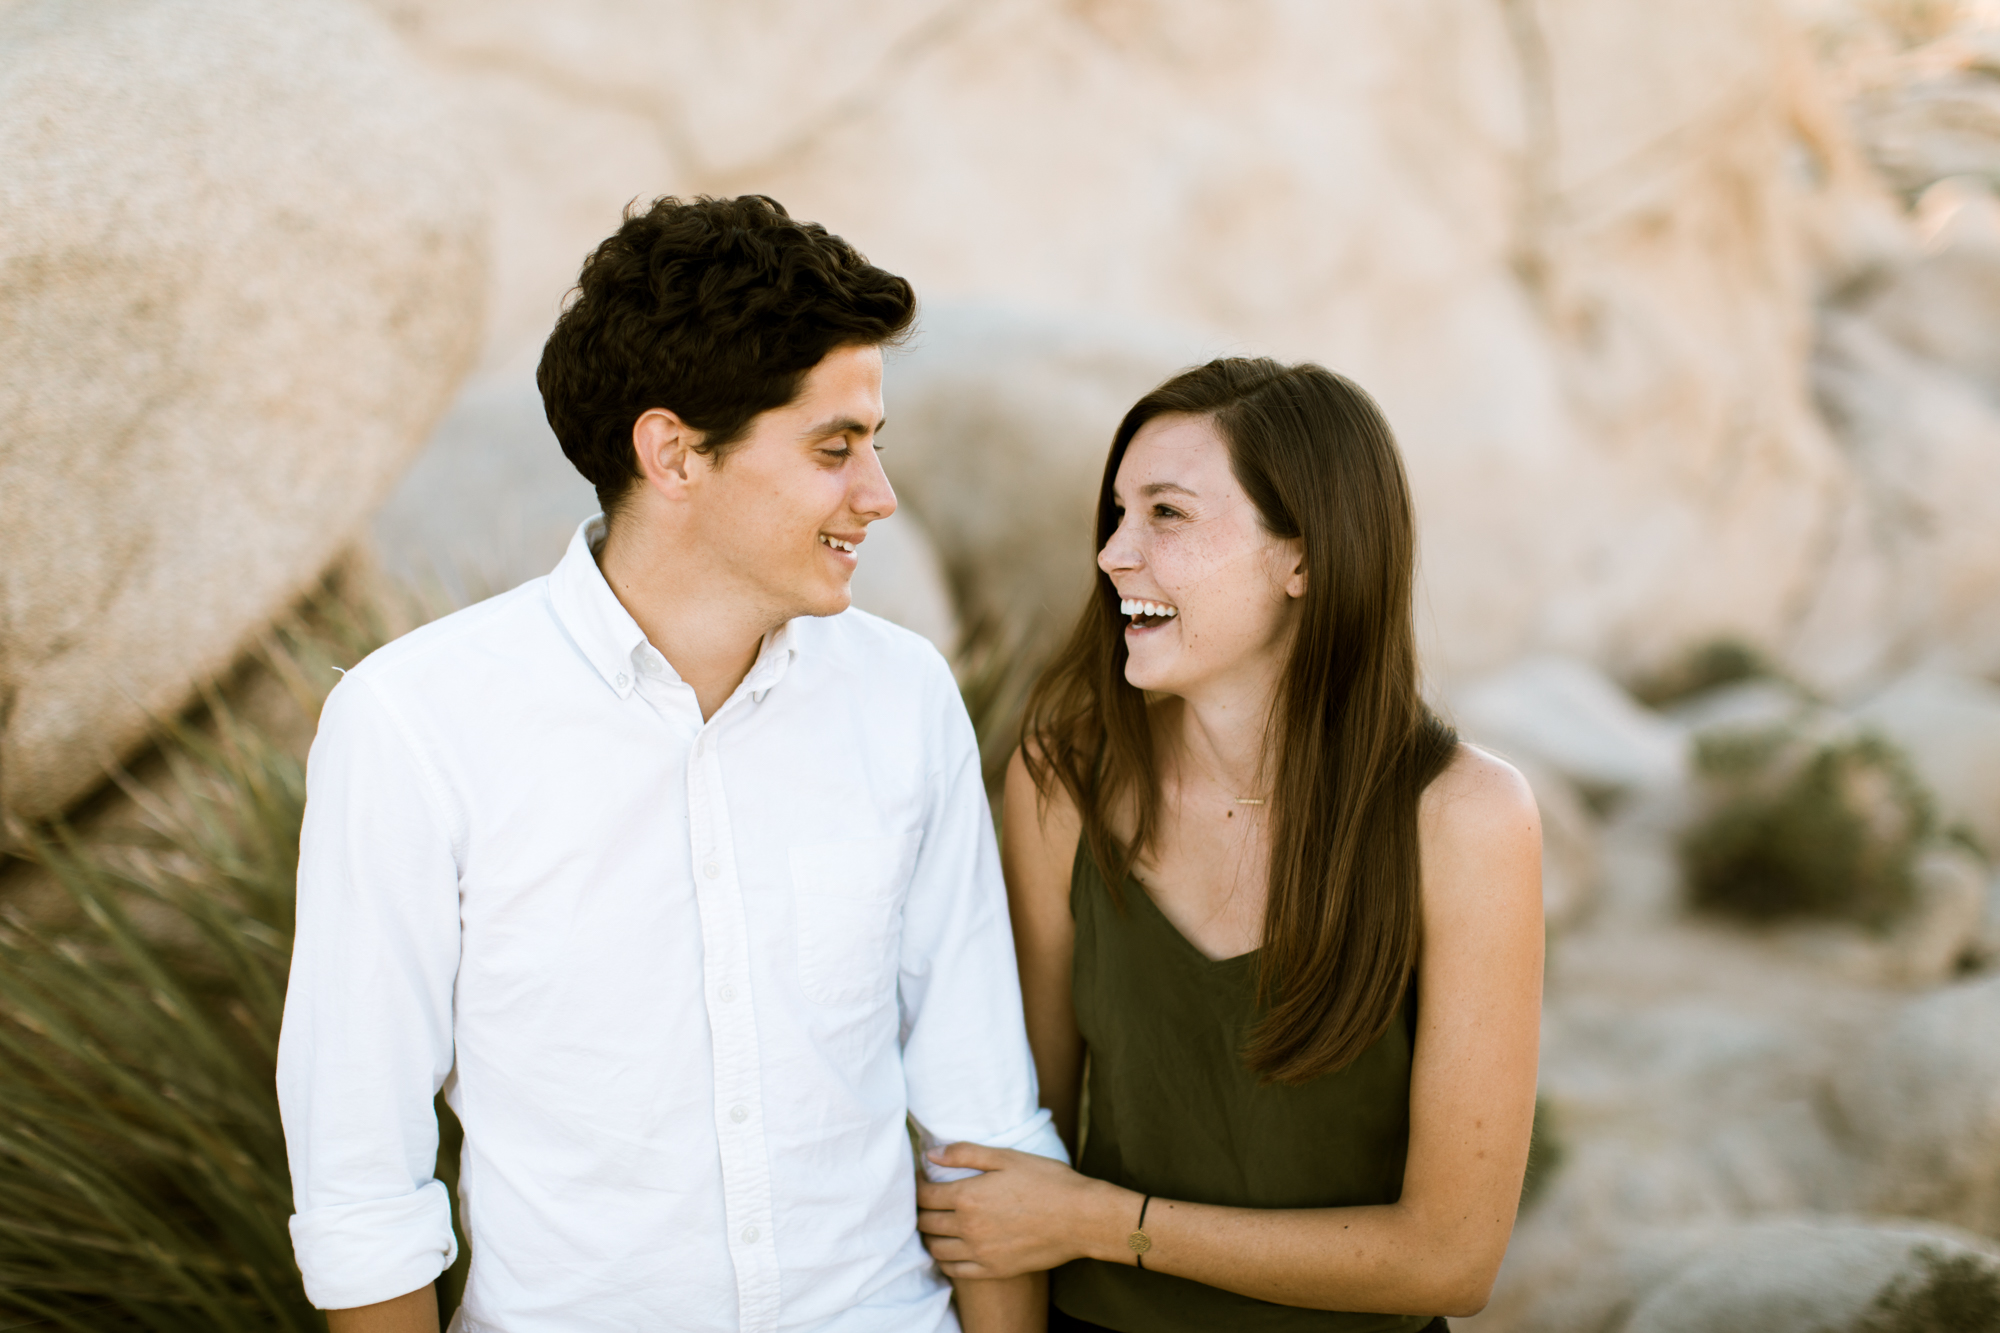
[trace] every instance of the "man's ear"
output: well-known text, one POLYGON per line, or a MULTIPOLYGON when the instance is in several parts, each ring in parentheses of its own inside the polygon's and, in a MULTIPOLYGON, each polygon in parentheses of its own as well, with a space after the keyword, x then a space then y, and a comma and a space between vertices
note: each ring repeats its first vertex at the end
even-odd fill
POLYGON ((703 434, 686 424, 673 411, 654 407, 639 415, 632 428, 632 443, 638 468, 646 484, 670 498, 681 498, 686 494, 690 476, 690 465, 703 434))

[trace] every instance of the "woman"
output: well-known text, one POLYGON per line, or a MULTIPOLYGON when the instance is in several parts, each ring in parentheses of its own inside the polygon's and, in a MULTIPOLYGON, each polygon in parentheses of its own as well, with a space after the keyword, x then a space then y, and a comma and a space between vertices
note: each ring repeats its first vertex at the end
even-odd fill
POLYGON ((1052 1268, 1053 1326, 1155 1333, 1202 1329, 1420 1331, 1483 1307, 1514 1223, 1533 1117, 1542 956, 1538 819, 1528 787, 1509 765, 1459 742, 1420 700, 1412 618, 1413 524, 1404 473, 1387 423, 1361 390, 1321 367, 1229 358, 1180 374, 1140 400, 1117 429, 1098 509, 1099 584, 1071 640, 1035 688, 1005 786, 1003 847, 1027 1016, 1043 1095, 1081 1168, 963 1143, 932 1153, 938 1163, 984 1174, 919 1188, 919 1224, 944 1271, 955 1278, 1002 1278, 1052 1268))

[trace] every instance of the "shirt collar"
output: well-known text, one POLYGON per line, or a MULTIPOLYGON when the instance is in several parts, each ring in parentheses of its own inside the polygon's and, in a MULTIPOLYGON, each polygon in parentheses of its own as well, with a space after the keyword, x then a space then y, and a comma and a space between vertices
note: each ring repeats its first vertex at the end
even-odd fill
MULTIPOLYGON (((595 558, 607 531, 603 514, 597 514, 580 524, 561 560, 549 576, 550 595, 558 618, 597 672, 622 699, 636 688, 638 654, 650 647, 644 633, 608 585, 595 558)), ((798 649, 798 637, 791 621, 766 634, 757 657, 739 689, 747 689, 757 702, 783 677, 798 649)), ((669 676, 675 678, 671 664, 663 664, 669 676)))
POLYGON ((760 648, 759 656, 746 677, 742 687, 750 692, 754 702, 761 703, 768 692, 781 680, 798 651, 798 636, 794 628, 796 620, 785 623, 765 636, 760 648))

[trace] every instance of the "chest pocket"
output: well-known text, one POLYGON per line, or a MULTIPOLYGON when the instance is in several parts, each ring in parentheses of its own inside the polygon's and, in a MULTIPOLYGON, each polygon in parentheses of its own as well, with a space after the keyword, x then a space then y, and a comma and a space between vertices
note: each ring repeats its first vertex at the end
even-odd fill
POLYGON ((802 989, 813 1002, 830 1005, 877 1000, 889 990, 896 974, 903 891, 913 871, 921 835, 910 833, 886 837, 804 845, 791 848, 789 856, 795 899, 797 952, 802 989))

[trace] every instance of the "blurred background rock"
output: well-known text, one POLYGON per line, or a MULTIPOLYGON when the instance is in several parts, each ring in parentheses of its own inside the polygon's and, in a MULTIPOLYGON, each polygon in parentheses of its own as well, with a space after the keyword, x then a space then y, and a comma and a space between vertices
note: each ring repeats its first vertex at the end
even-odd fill
MULTIPOLYGON (((890 360, 885 462, 904 504, 863 549, 856 602, 924 633, 957 660, 992 760, 1004 755, 1018 692, 1090 586, 1090 512, 1109 432, 1134 397, 1185 363, 1233 352, 1325 361, 1380 397, 1406 449, 1422 527, 1421 623, 1434 698, 1468 735, 1520 762, 1543 805, 1551 944, 1543 1085, 1548 1159, 1481 1330, 2000 1328, 2000 879, 2000 40, 1992 0, 842 0, 587 0, 558 6, 518 0, 140 0, 112 7, 0 0, 0 794, 20 853, 0 877, 0 909, 77 900, 34 843, 59 815, 84 828, 173 823, 179 767, 148 750, 162 723, 184 715, 226 737, 247 718, 295 764, 316 696, 272 632, 356 603, 443 609, 545 572, 593 501, 550 437, 532 381, 538 349, 582 258, 634 199, 765 191, 914 280, 925 305, 918 337, 890 360)), ((0 1156, 0 1190, 33 1173, 0 1156)))

